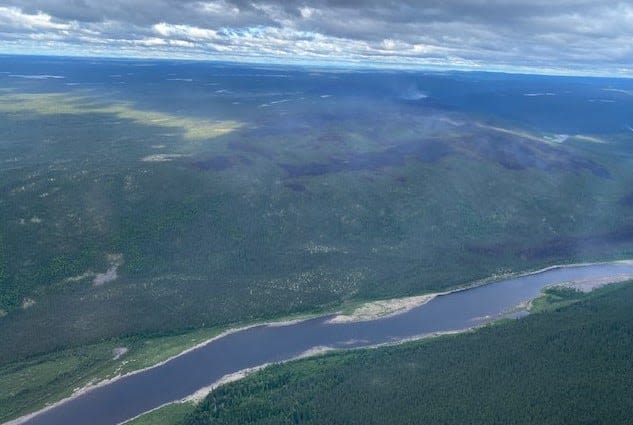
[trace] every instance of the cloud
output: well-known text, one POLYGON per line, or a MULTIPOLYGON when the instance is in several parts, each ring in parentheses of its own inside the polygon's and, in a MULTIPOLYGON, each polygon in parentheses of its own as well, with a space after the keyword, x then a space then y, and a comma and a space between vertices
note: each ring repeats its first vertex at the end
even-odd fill
POLYGON ((34 14, 23 13, 20 9, 13 7, 0 7, 0 25, 4 31, 26 31, 59 30, 66 31, 72 28, 72 24, 54 21, 51 16, 38 11, 34 14))
POLYGON ((85 51, 116 55, 165 56, 229 59, 310 60, 418 66, 440 66, 518 70, 564 70, 574 72, 631 73, 633 54, 633 5, 627 2, 606 0, 419 0, 325 0, 309 2, 302 0, 47 0, 5 0, 0 10, 0 38, 8 48, 42 50, 55 48, 78 53, 85 51))

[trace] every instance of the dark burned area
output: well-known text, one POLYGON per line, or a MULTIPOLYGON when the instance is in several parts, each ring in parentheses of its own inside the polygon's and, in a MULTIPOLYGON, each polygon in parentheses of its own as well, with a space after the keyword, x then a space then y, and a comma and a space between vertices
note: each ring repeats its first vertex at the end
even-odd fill
POLYGON ((607 169, 591 160, 578 156, 565 149, 551 146, 541 142, 522 137, 509 135, 497 132, 486 132, 467 137, 456 139, 455 143, 466 152, 485 159, 496 162, 505 168, 513 170, 536 169, 546 171, 581 171, 586 170, 599 177, 607 178, 611 176, 607 169))
POLYGON ((315 162, 303 164, 289 164, 283 163, 279 164, 286 172, 289 177, 315 176, 339 172, 374 170, 390 166, 403 166, 406 159, 410 158, 423 162, 434 162, 451 153, 451 148, 439 141, 424 142, 412 141, 395 146, 379 152, 352 153, 339 157, 331 157, 328 162, 321 163, 315 162))
MULTIPOLYGON (((480 160, 483 159, 494 162, 507 169, 514 170, 534 169, 551 172, 578 172, 587 171, 598 177, 611 178, 609 170, 594 161, 576 154, 562 146, 557 147, 528 138, 495 131, 483 131, 472 126, 467 133, 454 136, 389 142, 389 147, 380 151, 364 152, 349 151, 330 155, 326 161, 299 163, 283 162, 283 158, 277 158, 274 152, 262 144, 241 136, 228 142, 229 149, 261 157, 271 161, 279 160, 277 165, 283 169, 289 178, 326 175, 332 173, 361 171, 404 166, 407 160, 433 163, 449 155, 460 154, 480 160)), ((242 155, 232 156, 221 155, 194 162, 195 167, 205 170, 221 171, 238 164, 249 165, 249 159, 242 155)), ((633 194, 622 201, 633 205, 633 194)), ((316 139, 317 144, 324 142, 324 135, 316 139)), ((325 139, 332 141, 332 135, 328 134, 325 139)))
POLYGON ((192 165, 196 168, 207 171, 211 170, 216 171, 220 171, 228 169, 233 167, 238 164, 247 165, 251 165, 252 161, 248 158, 242 155, 236 156, 216 155, 218 156, 212 156, 208 158, 199 160, 192 163, 192 165))

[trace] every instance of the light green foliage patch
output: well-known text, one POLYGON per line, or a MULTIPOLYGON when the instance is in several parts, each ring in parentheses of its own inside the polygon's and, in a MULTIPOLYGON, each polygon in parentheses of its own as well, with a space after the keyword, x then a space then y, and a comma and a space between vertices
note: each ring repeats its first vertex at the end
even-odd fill
POLYGON ((217 335, 220 331, 213 329, 201 329, 181 335, 141 339, 122 339, 65 350, 14 363, 10 363, 0 367, 0 422, 29 412, 50 403, 71 395, 73 391, 98 382, 154 365, 180 353, 185 349, 207 340, 217 335), (117 358, 115 348, 125 347, 129 350, 117 358))
POLYGON ((182 117, 162 112, 141 110, 136 108, 131 104, 123 102, 114 104, 88 95, 75 95, 64 93, 32 93, 4 92, 0 97, 0 112, 7 114, 15 118, 28 114, 51 115, 84 115, 99 114, 108 115, 138 124, 176 129, 182 129, 184 138, 192 140, 203 140, 213 138, 227 134, 239 128, 240 123, 232 121, 214 121, 182 117))

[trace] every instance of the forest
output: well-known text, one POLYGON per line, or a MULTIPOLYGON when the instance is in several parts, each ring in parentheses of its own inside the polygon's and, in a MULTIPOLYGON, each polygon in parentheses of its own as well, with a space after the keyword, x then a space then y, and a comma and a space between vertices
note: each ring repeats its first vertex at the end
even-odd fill
POLYGON ((630 358, 633 351, 633 285, 627 283, 601 289, 590 295, 558 290, 548 291, 545 300, 539 300, 539 312, 523 319, 501 322, 472 332, 429 339, 386 348, 341 352, 269 367, 245 379, 216 389, 182 423, 188 425, 217 424, 405 424, 417 423, 442 424, 630 424, 633 407, 633 363, 630 358))
POLYGON ((332 70, 316 74, 300 68, 256 69, 246 65, 178 62, 105 61, 13 58, 3 61, 4 71, 19 77, 0 79, 0 342, 0 421, 11 419, 69 395, 74 388, 156 363, 228 328, 345 310, 365 302, 440 292, 554 265, 633 258, 633 160, 628 123, 630 81, 599 79, 479 73, 351 73, 332 70), (423 87, 430 97, 411 100, 402 95, 423 87), (65 78, 19 78, 40 72, 65 78), (557 91, 561 96, 526 96, 557 91), (127 348, 124 357, 112 353, 127 348))

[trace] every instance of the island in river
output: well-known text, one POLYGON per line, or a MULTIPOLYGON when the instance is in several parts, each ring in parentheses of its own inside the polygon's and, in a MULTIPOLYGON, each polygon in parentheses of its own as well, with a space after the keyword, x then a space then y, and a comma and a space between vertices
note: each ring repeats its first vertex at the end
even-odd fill
MULTIPOLYGON (((632 80, 451 72, 402 72, 242 65, 227 63, 2 56, 0 66, 0 342, 0 421, 11 420, 72 395, 73 389, 158 364, 229 329, 291 317, 313 317, 376 301, 355 314, 365 319, 390 314, 404 306, 390 300, 445 292, 485 278, 554 265, 632 258, 633 252, 633 161, 629 111, 633 110, 632 80)), ((340 326, 365 326, 339 317, 340 326)), ((342 341, 361 341, 369 338, 359 334, 342 341)), ((434 297, 423 308, 435 306, 442 297, 434 297)), ((410 306, 427 300, 412 298, 410 306)))
POLYGON ((516 317, 524 315, 511 309, 538 296, 543 289, 555 285, 585 284, 593 279, 602 283, 610 280, 619 281, 633 278, 633 261, 621 261, 611 263, 589 264, 549 268, 541 271, 435 296, 420 306, 372 320, 362 317, 355 321, 332 321, 333 316, 320 317, 281 325, 260 325, 226 333, 198 347, 157 366, 121 378, 91 389, 33 415, 18 420, 13 423, 50 425, 68 423, 116 424, 166 404, 186 398, 204 388, 214 388, 213 383, 227 376, 246 370, 303 356, 317 347, 342 349, 368 347, 395 343, 427 335, 474 328, 504 317, 516 317))

